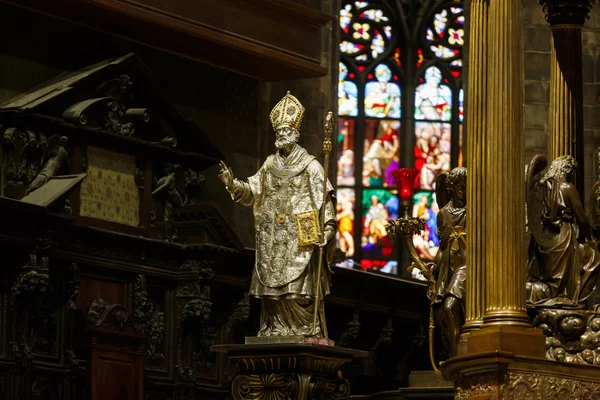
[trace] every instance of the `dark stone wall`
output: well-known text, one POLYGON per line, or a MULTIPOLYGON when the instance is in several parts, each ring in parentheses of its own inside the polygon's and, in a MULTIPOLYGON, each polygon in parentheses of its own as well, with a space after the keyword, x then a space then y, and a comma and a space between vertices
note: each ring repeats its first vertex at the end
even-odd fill
MULTIPOLYGON (((4 38, 0 43, 0 104, 62 73, 132 52, 137 53, 153 72, 155 80, 164 93, 179 109, 185 117, 194 120, 206 133, 226 157, 227 163, 241 176, 258 168, 265 153, 261 136, 263 132, 259 127, 259 101, 261 86, 260 81, 236 73, 222 70, 74 24, 0 3, 0 37, 4 38)), ((245 246, 254 247, 253 219, 251 210, 233 203, 217 177, 218 167, 213 167, 205 172, 207 180, 207 190, 227 220, 236 231, 245 246)))
MULTIPOLYGON (((539 153, 547 154, 549 128, 548 124, 549 116, 549 87, 551 31, 537 0, 523 0, 524 36, 524 57, 525 81, 524 104, 526 163, 530 161, 534 155, 539 153)), ((583 162, 585 170, 584 183, 585 194, 581 192, 582 198, 587 195, 597 178, 597 168, 594 154, 596 149, 600 144, 600 105, 596 98, 600 83, 600 8, 595 3, 590 14, 590 18, 585 24, 583 34, 583 72, 584 128, 584 159, 577 161, 583 162)))
MULTIPOLYGON (((336 22, 321 30, 320 52, 322 65, 328 65, 333 73, 321 78, 304 79, 266 83, 262 85, 263 91, 261 100, 260 125, 267 149, 269 154, 274 151, 274 132, 270 124, 268 116, 273 106, 289 91, 302 103, 306 110, 300 131, 300 145, 306 148, 309 153, 315 155, 323 165, 323 157, 322 144, 324 136, 324 123, 326 115, 331 110, 337 118, 337 75, 339 59, 339 30, 336 22)), ((341 0, 312 0, 313 7, 326 14, 339 15, 341 0)), ((336 155, 332 152, 329 165, 330 170, 329 177, 332 183, 335 183, 336 155)))

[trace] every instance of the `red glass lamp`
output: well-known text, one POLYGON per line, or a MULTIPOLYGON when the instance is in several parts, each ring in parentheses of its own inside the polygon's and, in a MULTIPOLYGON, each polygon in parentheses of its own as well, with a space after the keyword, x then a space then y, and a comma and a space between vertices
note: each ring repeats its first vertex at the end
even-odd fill
POLYGON ((418 174, 418 170, 414 168, 401 168, 391 171, 391 173, 397 182, 399 193, 399 197, 402 203, 406 204, 412 202, 414 183, 415 179, 418 174))
POLYGON ((414 183, 415 179, 418 174, 418 170, 414 168, 402 168, 391 171, 391 172, 397 183, 399 194, 400 203, 402 207, 403 211, 404 219, 409 218, 410 210, 412 203, 414 183))

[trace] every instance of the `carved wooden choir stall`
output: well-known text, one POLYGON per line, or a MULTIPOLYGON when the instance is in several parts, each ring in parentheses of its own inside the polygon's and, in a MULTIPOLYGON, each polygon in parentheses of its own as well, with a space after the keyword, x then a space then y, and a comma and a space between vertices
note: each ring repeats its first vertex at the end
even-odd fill
MULTIPOLYGON (((239 371, 224 355, 210 352, 211 345, 242 343, 247 334, 256 334, 258 314, 246 293, 254 261, 254 251, 244 248, 206 192, 202 171, 224 157, 197 125, 183 118, 152 81, 150 71, 135 54, 128 54, 58 77, 0 105, 0 135, 3 157, 0 190, 0 247, 3 264, 0 291, 0 399, 218 399, 229 397, 231 382, 239 371)), ((337 267, 327 305, 331 337, 341 346, 371 351, 368 359, 354 361, 342 370, 356 394, 391 389, 407 379, 411 364, 426 364, 424 285, 337 267)))

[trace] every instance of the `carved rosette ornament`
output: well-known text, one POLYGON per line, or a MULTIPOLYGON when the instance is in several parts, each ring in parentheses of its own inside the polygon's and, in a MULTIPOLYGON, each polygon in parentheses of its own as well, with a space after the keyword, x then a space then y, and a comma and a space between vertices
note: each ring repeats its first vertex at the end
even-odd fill
POLYGON ((546 20, 551 26, 560 25, 577 25, 584 26, 585 21, 589 19, 589 13, 591 9, 591 0, 539 0, 539 2, 545 15, 546 20))

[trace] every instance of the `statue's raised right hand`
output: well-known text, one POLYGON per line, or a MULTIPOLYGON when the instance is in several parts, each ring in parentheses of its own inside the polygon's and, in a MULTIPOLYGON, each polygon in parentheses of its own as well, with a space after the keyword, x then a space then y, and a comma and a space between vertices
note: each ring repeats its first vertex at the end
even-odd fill
POLYGON ((227 188, 231 187, 233 183, 234 177, 232 170, 222 161, 221 160, 219 164, 220 166, 220 172, 218 176, 225 185, 227 188))

